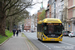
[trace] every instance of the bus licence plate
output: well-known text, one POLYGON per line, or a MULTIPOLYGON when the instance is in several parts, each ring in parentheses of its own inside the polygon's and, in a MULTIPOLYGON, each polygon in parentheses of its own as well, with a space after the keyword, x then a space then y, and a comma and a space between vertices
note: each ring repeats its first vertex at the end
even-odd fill
POLYGON ((51 39, 51 41, 55 41, 55 39, 51 39))

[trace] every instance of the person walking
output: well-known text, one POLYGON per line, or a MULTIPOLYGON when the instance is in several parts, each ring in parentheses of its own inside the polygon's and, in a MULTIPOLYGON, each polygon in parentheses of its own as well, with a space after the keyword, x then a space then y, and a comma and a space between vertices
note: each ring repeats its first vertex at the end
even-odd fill
POLYGON ((13 29, 13 36, 15 36, 16 29, 13 29))
POLYGON ((16 33, 17 37, 18 36, 19 30, 17 28, 16 33))

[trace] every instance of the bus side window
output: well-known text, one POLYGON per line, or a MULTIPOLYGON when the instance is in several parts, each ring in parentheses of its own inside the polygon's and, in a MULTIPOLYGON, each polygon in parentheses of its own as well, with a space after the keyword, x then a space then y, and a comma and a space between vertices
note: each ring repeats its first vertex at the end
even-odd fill
POLYGON ((48 27, 44 26, 44 30, 47 30, 47 28, 48 27))

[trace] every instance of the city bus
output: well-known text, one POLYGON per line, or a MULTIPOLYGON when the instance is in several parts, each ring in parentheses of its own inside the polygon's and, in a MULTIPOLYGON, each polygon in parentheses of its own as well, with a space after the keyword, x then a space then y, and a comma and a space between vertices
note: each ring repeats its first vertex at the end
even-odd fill
POLYGON ((59 41, 57 42, 62 41, 62 36, 63 38, 62 32, 64 29, 64 28, 60 19, 54 18, 46 18, 40 21, 38 21, 37 26, 37 38, 42 41, 59 41))

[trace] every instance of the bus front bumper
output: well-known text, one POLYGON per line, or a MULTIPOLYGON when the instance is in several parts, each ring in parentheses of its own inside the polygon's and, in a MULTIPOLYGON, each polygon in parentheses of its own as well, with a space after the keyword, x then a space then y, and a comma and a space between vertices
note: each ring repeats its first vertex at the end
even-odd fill
POLYGON ((43 41, 62 41, 62 38, 43 38, 42 42, 43 41))

